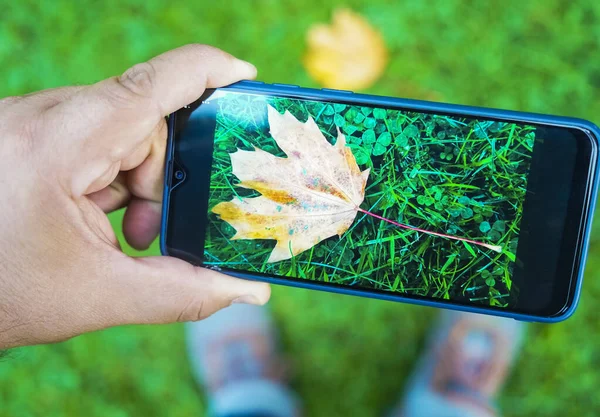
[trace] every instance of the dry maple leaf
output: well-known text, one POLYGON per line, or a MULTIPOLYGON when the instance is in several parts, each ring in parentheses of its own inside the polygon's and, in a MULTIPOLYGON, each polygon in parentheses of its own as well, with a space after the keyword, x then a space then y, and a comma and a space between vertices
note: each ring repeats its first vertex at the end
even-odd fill
POLYGON ((257 148, 252 151, 238 150, 230 155, 233 174, 241 181, 238 186, 258 191, 262 196, 249 198, 235 198, 230 201, 217 204, 212 211, 237 230, 232 239, 270 239, 278 241, 266 262, 274 262, 289 259, 311 248, 323 240, 336 235, 341 236, 351 226, 363 201, 369 170, 361 172, 343 134, 338 129, 336 142, 334 146, 328 142, 311 116, 304 124, 286 111, 283 115, 268 105, 268 118, 271 135, 287 157, 278 157, 257 148))
POLYGON ((362 16, 347 9, 340 9, 334 13, 331 25, 320 24, 312 25, 307 34, 308 49, 304 59, 304 65, 311 76, 324 87, 343 89, 363 89, 372 85, 382 75, 388 60, 388 52, 381 34, 366 21, 362 16))

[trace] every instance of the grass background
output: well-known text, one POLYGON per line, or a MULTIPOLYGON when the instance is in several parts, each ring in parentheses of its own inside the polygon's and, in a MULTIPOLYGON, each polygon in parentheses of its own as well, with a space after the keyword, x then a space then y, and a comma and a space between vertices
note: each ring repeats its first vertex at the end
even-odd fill
MULTIPOLYGON (((279 157, 287 157, 269 131, 268 104, 281 113, 287 112, 304 124, 310 116, 329 143, 337 143, 339 129, 356 159, 361 172, 370 170, 361 208, 389 219, 426 230, 444 233, 503 247, 502 254, 472 244, 406 230, 359 212, 341 237, 331 236, 289 260, 267 263, 276 240, 231 239, 236 233, 235 228, 215 213, 209 213, 205 254, 210 265, 366 288, 502 307, 516 304, 520 284, 512 285, 513 263, 517 246, 527 177, 536 128, 527 126, 341 104, 328 105, 322 102, 231 93, 211 101, 217 110, 209 208, 243 197, 256 197, 258 192, 234 186, 241 180, 232 173, 231 155, 240 150, 251 151, 258 148, 279 157)), ((291 233, 312 233, 290 223, 291 233)))
MULTIPOLYGON (((351 0, 344 2, 381 28, 392 57, 384 77, 367 92, 582 117, 600 123, 600 3, 594 0, 417 1, 351 0)), ((165 50, 190 42, 212 43, 257 64, 261 80, 315 86, 301 66, 305 32, 312 23, 326 21, 340 1, 330 0, 228 2, 135 0, 77 1, 0 0, 0 97, 68 84, 87 83, 122 72, 130 65, 165 50)), ((0 416, 125 416, 204 415, 205 401, 195 388, 185 359, 181 325, 120 328, 83 336, 63 344, 16 349, 0 363, 0 416)), ((398 398, 436 311, 410 306, 276 287, 271 305, 296 372, 293 382, 311 416, 378 416, 398 398)), ((580 307, 573 318, 559 325, 531 325, 527 342, 500 401, 505 416, 595 416, 600 408, 600 325, 596 304, 600 294, 600 230, 595 230, 580 307)), ((111 217, 118 230, 120 213, 111 217)))

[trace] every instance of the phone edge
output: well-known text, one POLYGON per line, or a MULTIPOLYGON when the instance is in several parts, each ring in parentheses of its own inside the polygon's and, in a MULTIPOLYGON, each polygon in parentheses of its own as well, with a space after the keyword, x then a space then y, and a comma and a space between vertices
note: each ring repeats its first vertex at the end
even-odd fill
POLYGON ((166 243, 166 235, 169 206, 170 188, 169 186, 172 173, 172 165, 173 143, 174 129, 176 117, 176 112, 172 112, 168 117, 167 122, 167 143, 165 156, 163 182, 163 189, 161 207, 161 222, 159 236, 159 245, 160 251, 163 256, 171 256, 168 251, 166 243))

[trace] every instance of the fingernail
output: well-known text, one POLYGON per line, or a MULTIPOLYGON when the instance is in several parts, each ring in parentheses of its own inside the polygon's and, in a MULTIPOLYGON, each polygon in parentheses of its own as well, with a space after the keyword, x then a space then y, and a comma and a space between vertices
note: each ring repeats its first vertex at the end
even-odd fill
POLYGON ((259 299, 255 296, 251 294, 247 294, 239 297, 238 297, 231 302, 231 304, 239 304, 237 303, 245 304, 258 305, 262 305, 262 304, 259 299))

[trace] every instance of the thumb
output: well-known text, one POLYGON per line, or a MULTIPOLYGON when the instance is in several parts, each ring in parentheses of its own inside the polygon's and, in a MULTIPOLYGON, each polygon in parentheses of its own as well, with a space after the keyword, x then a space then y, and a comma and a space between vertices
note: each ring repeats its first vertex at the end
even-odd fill
POLYGON ((131 258, 123 256, 122 260, 116 264, 117 271, 113 280, 105 284, 111 287, 112 296, 107 298, 110 304, 103 308, 107 325, 165 323, 200 320, 235 302, 264 305, 270 297, 270 286, 264 283, 234 278, 208 269, 197 267, 179 259, 168 257, 131 258))

